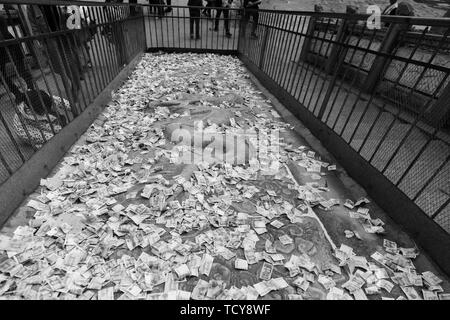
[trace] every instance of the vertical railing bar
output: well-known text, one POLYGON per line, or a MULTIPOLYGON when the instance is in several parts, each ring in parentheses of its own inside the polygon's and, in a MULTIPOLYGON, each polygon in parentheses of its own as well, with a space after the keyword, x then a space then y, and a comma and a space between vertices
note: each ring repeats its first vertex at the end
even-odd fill
MULTIPOLYGON (((246 39, 247 45, 247 54, 248 58, 252 61, 260 61, 256 59, 256 58, 258 51, 261 51, 261 48, 258 46, 252 45, 250 48, 250 42, 254 42, 249 39, 248 39, 246 34, 244 34, 243 37, 243 41, 245 41, 246 39)), ((249 21, 246 21, 242 23, 246 23, 246 29, 249 21)))
MULTIPOLYGON (((93 71, 95 70, 94 66, 91 62, 91 68, 90 68, 93 75, 97 92, 96 95, 98 95, 101 91, 100 75, 98 75, 93 71)), ((83 32, 89 32, 89 35, 91 29, 89 25, 88 24, 83 32)), ((86 12, 85 8, 82 9, 83 13, 86 17, 87 12, 86 12)), ((92 47, 92 43, 94 39, 92 37, 91 41, 89 41, 92 47)), ((92 56, 94 61, 95 61, 95 58, 93 54, 92 56)), ((89 56, 89 60, 90 62, 91 60, 90 54, 89 56)), ((90 53, 88 51, 87 54, 89 54, 90 53)), ((90 14, 89 17, 90 19, 90 14)))
POLYGON ((293 21, 295 21, 296 16, 290 15, 289 15, 287 17, 288 23, 287 21, 288 29, 284 34, 283 43, 283 47, 281 51, 280 52, 281 56, 280 58, 280 62, 286 60, 284 65, 280 64, 276 69, 276 75, 275 79, 276 83, 280 85, 281 88, 280 78, 282 78, 283 74, 281 74, 282 71, 288 62, 287 60, 286 53, 287 52, 291 49, 290 46, 292 40, 292 36, 291 31, 293 25, 293 21))
MULTIPOLYGON (((335 72, 339 73, 340 68, 345 65, 345 58, 348 53, 346 45, 350 44, 351 38, 353 34, 356 27, 356 23, 353 23, 353 27, 347 35, 347 30, 349 26, 345 21, 344 30, 344 39, 342 39, 342 43, 341 51, 340 56, 337 60, 337 66, 335 72)), ((331 56, 333 47, 328 41, 326 51, 326 57, 331 56)), ((311 112, 314 114, 317 108, 318 101, 320 100, 320 94, 317 94, 317 98, 316 103, 313 108, 310 108, 311 112)), ((329 76, 327 73, 323 79, 322 77, 322 86, 320 92, 322 92, 325 82, 329 81, 329 76)), ((317 77, 312 91, 310 92, 315 92, 320 74, 317 77)), ((311 105, 313 97, 311 93, 309 101, 306 105, 311 105)), ((353 52, 352 58, 353 60, 353 56, 356 51, 355 48, 353 52)), ((335 86, 333 81, 329 84, 335 86)), ((359 45, 360 38, 359 38, 357 46, 359 45)), ((342 89, 339 87, 338 92, 342 89)), ((345 80, 346 73, 344 77, 345 80)))
MULTIPOLYGON (((85 72, 86 75, 89 79, 90 86, 92 90, 94 98, 92 99, 91 97, 91 101, 93 101, 100 91, 98 90, 97 79, 95 73, 92 68, 88 68, 87 72, 85 72), (91 77, 89 74, 89 69, 91 69, 92 75, 93 79, 94 77, 95 88, 94 87, 91 77), (95 91, 96 87, 97 91, 95 91)), ((74 40, 77 47, 79 46, 85 61, 91 61, 89 56, 87 57, 86 58, 87 51, 84 46, 82 42, 77 39, 76 34, 72 33, 71 32, 72 37, 74 40)), ((90 27, 86 26, 87 27, 80 26, 81 28, 77 33, 81 38, 82 33, 88 32, 90 27)), ((83 71, 84 73, 83 67, 85 67, 80 60, 80 64, 80 77, 84 77, 83 71)), ((85 79, 85 86, 87 86, 87 82, 85 79)), ((76 54, 76 55, 78 59, 79 60, 78 54, 76 54)), ((85 14, 85 10, 83 9, 83 13, 85 14)), ((80 81, 81 83, 81 78, 80 81)))
MULTIPOLYGON (((102 41, 100 43, 102 44, 104 56, 107 62, 106 68, 108 76, 108 84, 114 77, 114 56, 111 51, 110 42, 107 37, 107 35, 102 36, 104 37, 100 37, 98 38, 102 41)), ((108 34, 110 32, 112 38, 112 25, 109 18, 109 14, 107 16, 104 8, 103 10, 98 7, 97 6, 98 13, 107 24, 105 27, 105 29, 107 25, 108 34)), ((106 8, 107 11, 109 9, 107 8, 106 8)))
MULTIPOLYGON (((374 29, 369 43, 359 64, 357 69, 357 73, 362 71, 363 69, 363 64, 368 54, 368 50, 370 50, 377 33, 377 29, 374 29)), ((344 133, 346 129, 349 121, 353 115, 353 114, 356 109, 357 103, 360 99, 363 91, 360 87, 359 91, 355 101, 352 106, 349 116, 344 124, 342 131, 344 133)), ((352 81, 350 88, 353 88, 355 85, 357 77, 355 76, 352 81)), ((347 90, 347 95, 349 95, 351 90, 347 90)), ((349 140, 349 145, 351 142, 351 140, 349 140)))
MULTIPOLYGON (((288 45, 285 50, 284 55, 286 55, 286 62, 284 66, 280 69, 280 76, 278 79, 278 81, 283 89, 285 89, 284 84, 287 77, 287 68, 290 63, 293 51, 294 46, 294 42, 292 41, 296 38, 295 32, 297 32, 293 30, 289 30, 293 32, 289 34, 289 40, 288 45)), ((296 26, 297 28, 296 31, 299 27, 298 18, 302 16, 294 16, 292 20, 294 30, 296 26)), ((289 29, 292 29, 292 25, 291 28, 289 29)))
MULTIPOLYGON (((75 51, 74 53, 75 59, 80 68, 80 80, 79 78, 80 83, 80 87, 82 87, 82 84, 81 77, 83 77, 83 68, 82 61, 80 61, 78 54, 79 53, 75 51)), ((86 79, 84 82, 86 90, 87 90, 88 101, 92 102, 95 98, 96 95, 95 92, 91 92, 88 87, 86 79), (91 93, 93 93, 94 98, 92 98, 91 93)), ((73 32, 70 33, 71 37, 74 42, 75 46, 78 46, 78 40, 73 32)), ((88 71, 87 73, 87 77, 88 77, 91 89, 94 90, 91 77, 90 77, 88 71)), ((81 50, 83 56, 86 60, 86 57, 84 51, 85 50, 81 50)))
POLYGON ((268 22, 271 17, 270 13, 264 12, 263 12, 261 16, 261 19, 259 19, 259 26, 261 30, 262 28, 261 32, 259 32, 260 36, 258 38, 258 49, 253 59, 253 60, 257 65, 259 60, 260 62, 261 60, 266 53, 263 51, 266 51, 267 45, 267 40, 264 40, 265 35, 269 32, 268 22), (266 45, 264 45, 264 41, 266 41, 266 45))
MULTIPOLYGON (((87 108, 88 104, 86 101, 86 97, 82 89, 82 86, 80 78, 75 75, 69 64, 69 62, 65 52, 63 52, 63 54, 67 68, 70 74, 70 78, 72 83, 72 88, 74 84, 74 80, 77 81, 77 87, 79 83, 79 91, 81 94, 84 103, 84 107, 83 110, 87 108)), ((67 43, 70 51, 72 55, 71 57, 73 61, 72 60, 73 63, 77 64, 78 60, 76 56, 75 58, 76 53, 67 37, 66 39, 68 40, 67 43)), ((64 47, 62 43, 62 40, 60 38, 61 47, 64 51, 64 47)), ((74 66, 77 67, 76 65, 74 66)))
POLYGON ((238 20, 239 14, 239 9, 236 9, 232 12, 234 12, 234 32, 232 44, 232 48, 231 48, 233 51, 238 49, 237 48, 236 39, 239 39, 240 31, 240 26, 237 22, 241 20, 238 20))
MULTIPOLYGON (((100 35, 98 34, 99 30, 97 27, 97 21, 96 23, 96 32, 92 38, 91 42, 93 47, 93 52, 92 56, 94 61, 98 68, 100 74, 99 77, 99 83, 101 91, 106 87, 107 83, 105 79, 105 75, 104 70, 102 67, 103 62, 101 60, 101 56, 99 55, 99 51, 98 38, 100 35)), ((91 11, 92 7, 87 7, 90 16, 93 16, 91 11)))
MULTIPOLYGON (((210 44, 209 38, 210 36, 209 37, 210 32, 209 27, 209 20, 207 16, 204 23, 206 27, 205 26, 206 32, 206 37, 205 41, 206 45, 206 49, 210 49, 209 43, 210 44)), ((212 14, 212 11, 210 11, 211 13, 209 14, 212 14)))
MULTIPOLYGON (((316 58, 316 61, 312 63, 308 63, 304 78, 302 82, 302 85, 300 93, 299 91, 298 101, 302 103, 304 105, 308 92, 313 75, 315 75, 314 69, 317 69, 318 64, 320 60, 316 58), (304 91, 305 86, 306 82, 306 78, 308 77, 308 72, 309 74, 309 78, 308 83, 306 86, 306 90, 304 91), (301 97, 304 90, 303 100, 301 97)), ((320 56, 323 45, 325 41, 321 39, 317 56, 320 56)), ((323 33, 328 34, 330 26, 331 19, 328 19, 326 26, 325 32, 323 33)), ((316 41, 312 47, 314 50, 317 45, 317 41, 320 41, 316 39, 316 41)), ((309 106, 305 106, 308 110, 309 110, 309 106)), ((320 38, 320 36, 317 37, 320 38)), ((337 26, 337 21, 336 24, 337 26)), ((313 34, 314 36, 314 31, 313 34)))
POLYGON ((116 20, 117 14, 116 9, 113 13, 112 21, 109 22, 112 28, 112 33, 113 35, 112 40, 114 41, 108 41, 107 43, 109 46, 110 51, 109 51, 112 57, 112 61, 114 69, 112 75, 112 80, 115 78, 120 71, 120 57, 121 55, 120 48, 116 42, 115 39, 117 39, 117 26, 118 22, 116 20))
MULTIPOLYGON (((170 40, 169 23, 169 18, 167 15, 166 19, 164 19, 166 27, 167 37, 166 36, 167 40, 167 48, 170 48, 170 40)), ((162 32, 164 32, 163 30, 162 32)))
MULTIPOLYGON (((155 33, 155 38, 156 44, 155 48, 159 48, 159 44, 158 31, 157 18, 159 15, 159 10, 160 10, 159 6, 155 6, 156 8, 156 15, 153 20, 155 27, 154 29, 155 33)), ((149 22, 150 24, 150 19, 149 22)))
MULTIPOLYGON (((219 18, 218 29, 216 33, 217 37, 216 35, 216 50, 220 49, 219 48, 219 40, 220 30, 220 26, 221 18, 219 18)), ((216 7, 216 19, 218 19, 217 14, 218 14, 217 11, 218 10, 216 7)), ((222 15, 224 13, 221 13, 221 17, 222 15)), ((215 31, 215 27, 214 25, 214 29, 215 31)), ((215 21, 214 22, 215 24, 215 21)))
POLYGON ((267 43, 265 58, 264 64, 262 67, 263 72, 265 72, 268 76, 268 71, 271 64, 273 55, 272 54, 274 50, 274 46, 275 34, 273 26, 274 24, 276 25, 278 20, 279 20, 280 15, 278 13, 274 13, 272 18, 269 23, 268 30, 270 31, 269 33, 269 37, 267 43))
POLYGON ((275 54, 278 48, 277 43, 277 42, 279 31, 277 27, 282 18, 282 14, 278 13, 277 12, 275 21, 273 21, 273 25, 271 27, 271 32, 270 43, 268 46, 269 50, 268 51, 270 59, 270 60, 265 59, 267 60, 266 61, 265 71, 268 76, 271 77, 271 71, 272 67, 274 64, 276 59, 275 54))
POLYGON ((274 44, 273 56, 274 58, 272 62, 268 67, 268 71, 267 74, 272 78, 270 79, 275 79, 275 75, 274 73, 276 69, 276 66, 279 61, 279 53, 282 46, 282 44, 281 40, 285 32, 283 31, 284 19, 285 15, 283 14, 279 14, 280 19, 279 20, 274 31, 274 44))
MULTIPOLYGON (((300 59, 299 62, 299 68, 300 66, 300 60, 302 60, 301 65, 301 71, 299 75, 299 77, 296 88, 295 88, 293 96, 296 100, 300 102, 300 97, 304 87, 306 78, 310 67, 310 63, 306 60, 308 60, 307 54, 305 59, 300 59)), ((305 41, 307 37, 308 38, 311 38, 310 45, 311 43, 310 48, 315 48, 316 45, 319 37, 314 37, 314 33, 315 31, 314 29, 311 35, 309 35, 306 31, 305 36, 305 41)), ((328 26, 330 22, 330 18, 328 21, 328 26)), ((314 17, 310 17, 311 20, 314 17)))
MULTIPOLYGON (((161 15, 160 19, 159 17, 160 23, 160 27, 161 25, 160 31, 161 29, 161 34, 162 48, 166 48, 165 44, 164 29, 163 24, 164 16, 164 12, 162 17, 161 15)), ((164 10, 164 6, 162 6, 162 10, 164 10)))
MULTIPOLYGON (((104 25, 97 35, 98 49, 99 47, 98 53, 101 53, 100 57, 104 65, 102 69, 105 77, 105 88, 109 82, 111 78, 111 71, 109 67, 108 68, 109 61, 107 56, 106 49, 104 42, 104 34, 107 32, 104 30, 108 30, 110 29, 106 29, 112 27, 109 25, 104 25)), ((104 9, 102 9, 98 7, 93 7, 92 10, 96 15, 100 21, 104 20, 103 16, 99 13, 104 12, 104 9)))
MULTIPOLYGON (((69 119, 67 111, 67 107, 64 101, 64 95, 61 89, 54 70, 53 65, 50 61, 51 61, 50 56, 48 51, 48 47, 51 43, 49 39, 44 39, 42 48, 43 47, 45 54, 45 58, 47 59, 49 68, 50 68, 52 74, 53 82, 54 82, 57 89, 57 91, 60 97, 65 108, 65 112, 68 119, 69 119)), ((67 96, 69 97, 72 95, 69 92, 65 82, 63 80, 63 86, 65 87, 65 91, 67 96)), ((70 104, 72 99, 69 98, 69 106, 70 104)), ((74 103, 72 100, 72 104, 74 103)))
MULTIPOLYGON (((344 72, 344 74, 340 81, 340 83, 332 102, 330 106, 330 114, 334 107, 338 98, 339 94, 342 90, 346 91, 346 95, 344 99, 338 108, 338 112, 335 121, 331 127, 333 131, 338 132, 335 131, 335 127, 339 120, 341 116, 342 112, 345 108, 346 103, 353 87, 354 83, 355 76, 351 85, 349 89, 345 88, 343 89, 346 78, 350 69, 351 61, 353 61, 355 55, 358 50, 356 48, 352 48, 353 50, 347 67, 344 72)), ((359 36, 357 43, 355 47, 359 48, 361 40, 364 36, 359 36)), ((347 42, 349 45, 350 43, 352 35, 355 28, 355 24, 352 31, 352 33, 348 36, 349 40, 347 42)), ((345 57, 341 59, 343 67, 345 64, 345 57)), ((335 72, 339 72, 339 66, 335 72)), ((362 65, 362 59, 359 65, 362 65)))
MULTIPOLYGON (((172 29, 172 36, 173 34, 172 42, 172 46, 175 47, 176 47, 175 42, 175 36, 174 19, 174 14, 177 9, 178 11, 178 8, 172 8, 174 9, 171 9, 175 11, 172 11, 171 15, 172 29)), ((180 35, 180 31, 178 27, 178 39, 180 35)))
MULTIPOLYGON (((225 25, 225 24, 229 22, 228 20, 227 22, 227 18, 226 16, 230 17, 229 16, 229 11, 227 11, 227 8, 223 7, 222 14, 224 27, 226 30, 225 25), (228 12, 227 14, 224 12, 228 12)), ((223 50, 224 48, 225 40, 226 36, 223 36, 222 38, 222 42, 220 50, 223 50)), ((229 29, 229 26, 228 27, 229 29)))
MULTIPOLYGON (((288 77, 285 82, 286 90, 290 95, 292 95, 292 91, 293 85, 298 69, 300 65, 300 61, 298 62, 296 66, 295 65, 295 60, 298 55, 298 52, 300 48, 300 44, 303 36, 300 34, 296 34, 296 40, 295 53, 296 54, 291 57, 291 60, 294 59, 292 67, 288 77), (291 77, 294 75, 294 78, 291 77)), ((303 30, 306 24, 307 18, 306 16, 300 16, 301 20, 303 20, 301 24, 301 29, 300 27, 297 31, 301 30, 301 32, 299 33, 303 33, 303 30)))
MULTIPOLYGON (((316 84, 320 77, 326 76, 324 77, 328 80, 328 75, 321 74, 322 71, 319 68, 320 60, 316 59, 314 63, 314 67, 312 68, 310 77, 306 91, 304 96, 302 100, 302 104, 306 107, 312 112, 310 105, 311 100, 315 90, 310 90, 313 76, 316 76, 316 84), (309 99, 307 104, 306 102, 308 96, 309 91, 311 94, 309 99)), ((325 55, 327 55, 329 50, 333 48, 330 43, 326 41, 329 30, 329 23, 327 26, 324 37, 320 44, 318 56, 322 56, 322 50, 324 47, 325 42, 326 44, 326 50, 325 55)), ((341 43, 342 39, 336 39, 336 44, 341 50, 345 50, 345 42, 348 40, 344 39, 341 43)), ((344 19, 344 29, 347 28, 347 23, 344 19)), ((339 69, 339 62, 336 68, 339 69)), ((338 25, 336 22, 336 28, 338 25)))

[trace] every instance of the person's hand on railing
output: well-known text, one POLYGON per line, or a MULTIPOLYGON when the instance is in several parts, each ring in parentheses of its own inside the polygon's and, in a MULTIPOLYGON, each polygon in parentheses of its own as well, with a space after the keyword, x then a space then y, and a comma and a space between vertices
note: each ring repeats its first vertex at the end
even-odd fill
POLYGON ((249 1, 248 4, 250 6, 255 6, 261 4, 262 1, 260 0, 257 0, 253 1, 249 1))

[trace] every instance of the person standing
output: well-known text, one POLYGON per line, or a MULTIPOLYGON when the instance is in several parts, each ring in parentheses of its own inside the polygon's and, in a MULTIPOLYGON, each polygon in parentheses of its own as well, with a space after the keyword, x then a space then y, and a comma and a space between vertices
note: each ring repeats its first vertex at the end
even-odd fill
POLYGON ((190 38, 194 40, 194 23, 195 25, 195 39, 200 39, 200 18, 201 14, 202 0, 188 0, 189 11, 190 17, 190 38))
POLYGON ((229 26, 229 9, 233 0, 216 0, 216 7, 218 7, 216 16, 215 21, 215 26, 214 31, 218 32, 220 17, 223 12, 224 19, 224 23, 225 27, 226 37, 230 38, 233 35, 230 33, 229 26))
POLYGON ((251 33, 251 37, 256 39, 257 37, 256 31, 259 18, 259 14, 258 9, 259 9, 259 5, 263 1, 259 0, 253 0, 255 1, 248 0, 244 0, 245 16, 244 18, 245 22, 248 22, 251 15, 253 21, 251 33))

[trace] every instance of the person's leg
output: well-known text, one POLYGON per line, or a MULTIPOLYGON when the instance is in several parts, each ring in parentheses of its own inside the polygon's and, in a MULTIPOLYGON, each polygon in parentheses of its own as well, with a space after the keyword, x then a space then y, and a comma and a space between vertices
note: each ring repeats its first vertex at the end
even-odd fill
POLYGON ((215 20, 215 26, 214 31, 218 31, 219 26, 220 18, 221 15, 223 10, 221 9, 217 9, 217 12, 215 20))
POLYGON ((252 15, 253 17, 252 34, 253 35, 255 36, 259 18, 259 14, 258 10, 255 10, 252 15))
POLYGON ((158 9, 157 7, 158 17, 162 18, 164 15, 164 6, 163 8, 164 3, 163 0, 159 0, 158 5, 159 3, 158 9))
POLYGON ((195 9, 189 8, 190 22, 190 36, 192 40, 194 36, 194 13, 195 9))
POLYGON ((165 12, 170 12, 172 11, 171 4, 171 0, 166 0, 167 9, 166 7, 165 12))
POLYGON ((230 13, 229 9, 225 9, 223 10, 224 18, 224 22, 226 34, 228 36, 232 34, 230 34, 229 25, 229 11, 230 13))
POLYGON ((200 39, 200 19, 201 13, 200 9, 196 9, 195 16, 195 23, 196 31, 195 29, 196 35, 196 39, 200 39))

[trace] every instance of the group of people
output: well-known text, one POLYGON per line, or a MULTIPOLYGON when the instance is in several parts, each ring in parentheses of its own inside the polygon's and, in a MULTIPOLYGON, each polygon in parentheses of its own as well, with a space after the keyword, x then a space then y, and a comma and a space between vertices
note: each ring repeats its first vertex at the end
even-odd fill
MULTIPOLYGON (((190 35, 191 39, 200 39, 200 18, 202 13, 209 18, 213 18, 212 13, 212 8, 216 8, 216 13, 213 31, 218 32, 221 18, 223 16, 225 32, 225 36, 229 38, 233 36, 230 31, 230 25, 229 21, 230 15, 229 13, 233 0, 206 0, 206 7, 203 8, 203 0, 188 0, 190 23, 190 35), (194 32, 194 25, 195 27, 195 35, 194 32)), ((262 1, 260 0, 244 0, 243 4, 245 11, 244 21, 248 21, 251 16, 253 20, 253 25, 251 33, 251 38, 257 38, 256 31, 259 15, 258 9, 262 1)))

